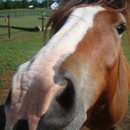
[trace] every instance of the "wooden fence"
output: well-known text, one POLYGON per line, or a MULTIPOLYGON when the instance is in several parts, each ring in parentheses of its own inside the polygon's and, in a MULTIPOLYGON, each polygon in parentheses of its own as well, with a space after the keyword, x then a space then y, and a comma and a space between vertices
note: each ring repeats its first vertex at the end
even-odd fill
POLYGON ((30 32, 34 31, 35 32, 44 31, 45 29, 44 24, 45 26, 44 21, 45 19, 49 19, 50 17, 51 16, 46 16, 46 13, 44 13, 40 15, 39 14, 27 15, 16 15, 18 16, 12 15, 7 15, 7 17, 5 17, 5 21, 9 24, 7 25, 0 25, 0 27, 7 27, 8 29, 8 38, 11 38, 11 28, 14 29, 22 30, 27 31, 32 31, 30 32), (33 16, 39 16, 41 17, 37 19, 41 20, 42 24, 41 28, 40 26, 36 26, 32 28, 24 27, 11 26, 11 18, 16 17, 25 17, 28 16, 26 17, 33 16))

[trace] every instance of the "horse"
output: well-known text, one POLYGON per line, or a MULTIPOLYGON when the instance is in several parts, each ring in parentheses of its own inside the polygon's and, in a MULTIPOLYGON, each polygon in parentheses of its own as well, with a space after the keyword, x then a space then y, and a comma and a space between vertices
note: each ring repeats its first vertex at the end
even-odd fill
POLYGON ((13 76, 11 88, 4 106, 6 118, 5 130, 20 130, 21 126, 25 130, 78 130, 85 126, 92 130, 114 130, 126 114, 128 107, 128 95, 130 87, 130 70, 129 65, 123 53, 121 45, 122 40, 121 39, 123 33, 129 26, 128 18, 130 1, 128 0, 65 0, 51 18, 47 26, 51 26, 52 27, 50 40, 37 52, 37 54, 28 61, 20 66, 14 76, 13 76))

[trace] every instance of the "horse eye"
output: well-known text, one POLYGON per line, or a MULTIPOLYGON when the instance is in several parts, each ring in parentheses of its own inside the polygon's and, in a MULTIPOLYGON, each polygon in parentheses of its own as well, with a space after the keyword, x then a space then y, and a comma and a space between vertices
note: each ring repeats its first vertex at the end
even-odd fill
POLYGON ((125 24, 120 24, 122 25, 119 25, 116 29, 119 35, 120 35, 127 29, 125 24))

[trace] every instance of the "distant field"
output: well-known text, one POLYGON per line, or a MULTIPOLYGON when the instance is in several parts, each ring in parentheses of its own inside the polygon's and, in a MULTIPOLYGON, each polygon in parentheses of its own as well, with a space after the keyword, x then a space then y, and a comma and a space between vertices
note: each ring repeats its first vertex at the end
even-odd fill
POLYGON ((47 15, 51 15, 52 14, 52 10, 43 8, 37 8, 33 9, 16 9, 4 10, 0 10, 0 17, 6 16, 9 15, 20 15, 33 14, 40 14, 38 15, 45 13, 47 13, 47 15))
MULTIPOLYGON (((24 17, 19 17, 11 18, 10 21, 11 26, 22 27, 35 28, 33 27, 38 26, 42 27, 42 21, 43 20, 37 19, 41 17, 39 16, 26 16, 24 17)), ((6 39, 4 38, 8 38, 8 28, 6 27, 0 27, 0 37, 6 39)), ((23 33, 28 33, 30 32, 20 31, 22 30, 11 29, 11 37, 16 37, 18 35, 23 35, 23 33)), ((0 18, 0 25, 8 25, 7 21, 6 23, 4 18, 0 18)), ((44 20, 45 26, 47 21, 48 20, 44 20)))
MULTIPOLYGON (((41 18, 41 14, 46 13, 47 17, 48 15, 51 16, 53 12, 51 11, 53 10, 43 9, 18 9, 14 10, 14 9, 12 10, 4 10, 0 11, 0 16, 2 15, 7 16, 5 15, 9 13, 10 15, 10 16, 14 15, 18 15, 22 14, 21 15, 29 14, 33 15, 31 14, 38 14, 35 16, 28 16, 16 17, 12 17, 10 19, 10 24, 11 26, 22 27, 34 28, 36 26, 40 26, 41 28, 42 24, 42 20, 38 18, 41 18)), ((3 39, 8 38, 8 28, 6 27, 0 27, 0 38, 3 39)), ((24 35, 22 34, 27 32, 23 31, 14 29, 11 29, 11 37, 16 37, 18 35, 24 35)), ((7 17, 0 17, 0 26, 2 25, 7 26, 8 24, 8 22, 4 19, 7 17)), ((44 25, 45 27, 48 20, 47 18, 45 21, 44 19, 44 25)))
POLYGON ((0 104, 4 103, 6 97, 10 86, 11 86, 11 80, 12 76, 20 64, 24 63, 25 62, 31 58, 31 57, 35 55, 38 50, 44 45, 44 41, 43 32, 35 33, 26 32, 24 33, 25 32, 21 33, 21 37, 18 33, 17 37, 14 37, 10 39, 7 38, 3 39, 0 38, 0 104))
POLYGON ((130 39, 128 39, 128 34, 124 33, 122 40, 122 45, 124 53, 130 65, 130 39), (128 42, 129 40, 129 44, 128 42))
MULTIPOLYGON (((6 97, 9 89, 12 76, 20 64, 24 63, 25 62, 35 55, 36 52, 44 45, 44 41, 45 41, 43 32, 30 32, 13 29, 11 29, 11 38, 9 39, 7 33, 8 35, 8 28, 6 27, 0 27, 0 104, 4 103, 6 97)), ((5 16, 9 14, 11 15, 9 16, 23 15, 28 15, 39 14, 35 16, 29 16, 15 17, 11 17, 10 22, 11 26, 24 27, 32 28, 36 26, 42 26, 42 20, 39 20, 40 17, 41 19, 41 14, 46 13, 47 16, 52 14, 53 13, 52 10, 42 9, 36 9, 32 10, 26 9, 17 9, 13 10, 4 10, 0 11, 0 25, 7 25, 9 24, 5 21, 5 17, 1 17, 1 16, 5 16)), ((46 24, 48 20, 47 20, 44 21, 46 27, 46 24)))

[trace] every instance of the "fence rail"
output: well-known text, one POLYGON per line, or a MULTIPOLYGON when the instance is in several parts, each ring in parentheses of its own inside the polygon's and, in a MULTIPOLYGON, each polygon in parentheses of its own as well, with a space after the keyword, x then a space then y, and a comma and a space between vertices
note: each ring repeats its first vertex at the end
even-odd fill
MULTIPOLYGON (((11 28, 14 29, 22 30, 27 31, 33 31, 37 32, 42 30, 43 32, 45 29, 44 24, 45 26, 44 21, 45 19, 49 19, 50 17, 51 16, 46 16, 46 13, 42 13, 44 14, 36 14, 28 15, 30 14, 20 15, 15 15, 17 16, 13 15, 9 15, 5 17, 4 16, 6 23, 7 21, 8 25, 0 25, 0 27, 3 27, 8 28, 8 38, 12 37, 11 36, 11 28), (42 23, 42 27, 38 26, 33 27, 29 28, 31 27, 25 27, 11 26, 11 19, 17 17, 29 17, 30 16, 39 16, 41 17, 37 19, 43 20, 40 22, 42 23)), ((3 18, 3 16, 0 16, 0 18, 3 18)))
POLYGON ((18 9, 12 10, 4 10, 0 11, 0 17, 4 17, 10 15, 10 16, 14 15, 12 16, 25 15, 36 15, 40 14, 38 15, 42 14, 47 11, 48 16, 49 15, 52 15, 53 11, 51 10, 44 9, 40 8, 42 9, 30 9, 32 10, 28 9, 23 9, 25 10, 22 9, 18 10, 20 9, 16 10, 18 9))

